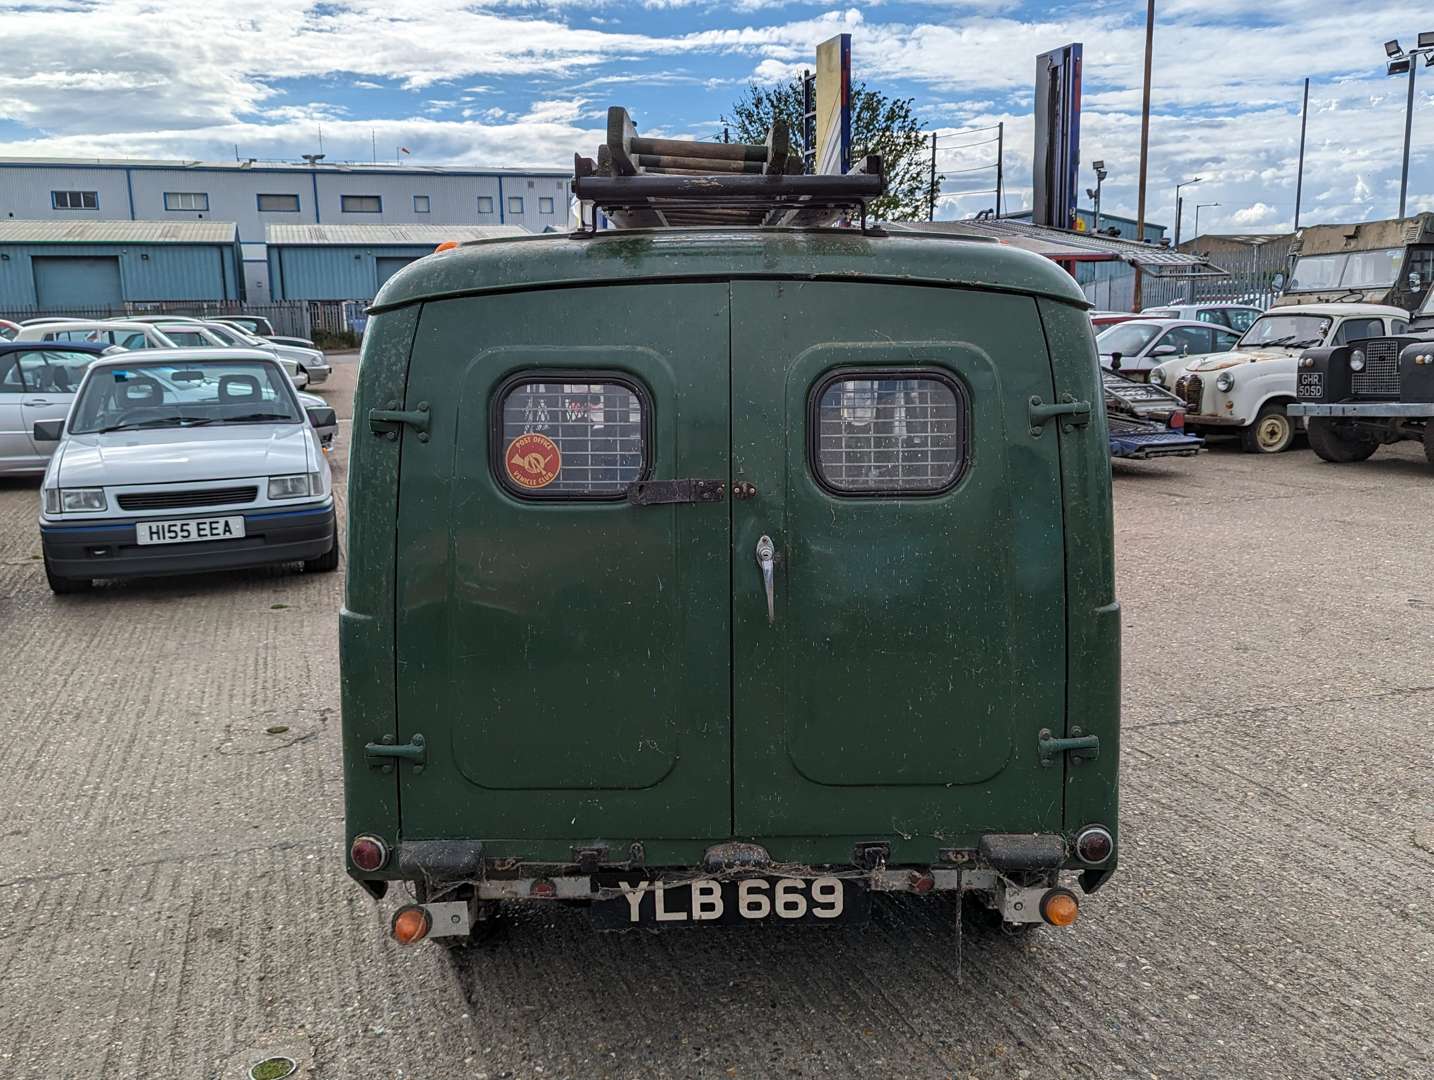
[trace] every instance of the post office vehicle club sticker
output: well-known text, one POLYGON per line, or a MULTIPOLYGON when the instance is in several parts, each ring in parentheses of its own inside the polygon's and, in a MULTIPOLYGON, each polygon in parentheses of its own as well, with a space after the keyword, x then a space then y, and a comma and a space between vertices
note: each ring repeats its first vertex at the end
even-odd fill
POLYGON ((551 484, 557 477, 561 468, 561 452, 555 442, 546 436, 534 432, 518 436, 510 443, 505 454, 505 467, 512 482, 525 489, 536 490, 551 484))

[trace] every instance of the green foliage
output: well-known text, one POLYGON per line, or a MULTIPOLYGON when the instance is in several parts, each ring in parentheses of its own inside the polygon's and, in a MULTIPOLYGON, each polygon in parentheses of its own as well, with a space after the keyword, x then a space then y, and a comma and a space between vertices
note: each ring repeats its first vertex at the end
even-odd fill
POLYGON ((315 347, 324 350, 350 350, 359 348, 359 337, 350 330, 332 331, 321 328, 314 328, 312 337, 315 347))
MULTIPOLYGON (((881 156, 887 179, 887 194, 871 204, 872 215, 879 220, 926 220, 933 186, 930 171, 930 135, 923 132, 914 109, 914 99, 892 99, 863 83, 852 86, 851 129, 853 163, 872 153, 881 156)), ((762 143, 775 118, 785 119, 791 129, 793 146, 804 153, 802 84, 799 78, 772 86, 749 84, 744 94, 721 119, 732 139, 740 142, 762 143)), ((934 185, 938 191, 942 176, 938 172, 934 185)))

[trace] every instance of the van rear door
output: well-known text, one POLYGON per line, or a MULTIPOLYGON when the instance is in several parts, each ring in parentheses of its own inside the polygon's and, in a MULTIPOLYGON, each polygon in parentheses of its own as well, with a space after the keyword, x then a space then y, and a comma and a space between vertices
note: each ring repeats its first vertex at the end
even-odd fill
POLYGON ((984 831, 1057 831, 1062 827, 1062 767, 1041 767, 1036 746, 1041 728, 1065 733, 1065 587, 1059 452, 1054 423, 1034 435, 1028 409, 1033 399, 1052 402, 1053 379, 1035 301, 1024 296, 868 283, 750 281, 732 283, 733 482, 756 485, 756 496, 733 503, 734 826, 737 836, 936 836, 956 846, 984 831), (765 536, 775 549, 770 617, 757 549, 765 536))
POLYGON ((630 504, 623 496, 635 480, 727 479, 730 470, 728 292, 724 282, 535 291, 430 302, 420 318, 403 409, 428 415, 426 439, 403 434, 398 535, 398 744, 423 739, 423 771, 398 763, 404 839, 483 838, 490 854, 570 856, 563 837, 705 838, 730 830, 730 519, 728 502, 663 502, 630 504))

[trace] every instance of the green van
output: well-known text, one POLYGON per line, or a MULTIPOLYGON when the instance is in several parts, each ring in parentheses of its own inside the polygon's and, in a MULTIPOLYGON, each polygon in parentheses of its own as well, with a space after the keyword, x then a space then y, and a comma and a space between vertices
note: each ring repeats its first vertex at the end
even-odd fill
POLYGON ((1081 290, 1052 262, 985 239, 838 229, 699 227, 584 232, 470 242, 423 259, 391 278, 374 304, 362 351, 351 454, 347 593, 341 626, 347 871, 376 898, 395 880, 413 883, 416 900, 393 914, 396 939, 464 940, 502 899, 583 901, 598 928, 860 919, 876 892, 970 893, 1009 924, 1071 923, 1079 898, 1106 881, 1116 864, 1120 609, 1114 599, 1110 467, 1096 352, 1081 290))

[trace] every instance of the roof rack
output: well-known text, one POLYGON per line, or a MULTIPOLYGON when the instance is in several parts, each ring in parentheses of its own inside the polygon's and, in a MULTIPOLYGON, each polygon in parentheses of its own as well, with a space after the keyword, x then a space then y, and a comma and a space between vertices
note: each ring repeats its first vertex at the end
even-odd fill
POLYGON ((782 225, 812 226, 833 224, 845 215, 867 227, 867 205, 886 191, 880 156, 867 156, 860 171, 848 174, 804 175, 800 155, 792 150, 788 124, 776 120, 763 144, 723 143, 641 138, 624 107, 609 108, 607 142, 599 147, 596 161, 575 154, 574 195, 594 206, 593 222, 583 221, 584 228, 596 228, 596 210, 601 210, 620 228, 723 225, 761 226, 782 225))

